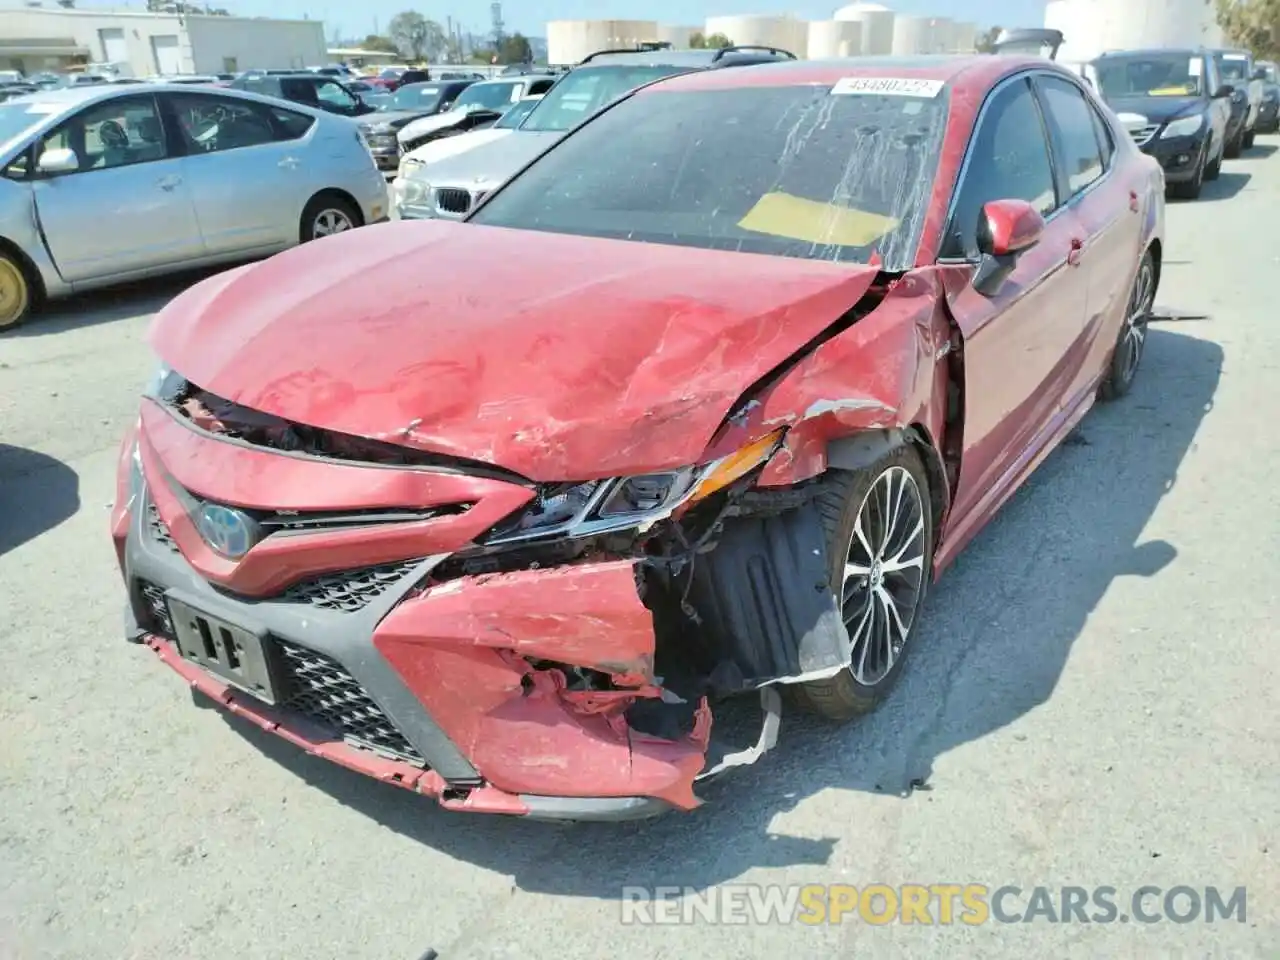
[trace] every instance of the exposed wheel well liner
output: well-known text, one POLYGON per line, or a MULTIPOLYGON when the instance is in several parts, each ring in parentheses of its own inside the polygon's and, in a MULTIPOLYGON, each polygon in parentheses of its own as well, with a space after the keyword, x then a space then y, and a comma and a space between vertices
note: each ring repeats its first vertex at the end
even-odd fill
POLYGON ((909 427, 863 431, 831 441, 827 451, 828 468, 854 471, 864 469, 876 463, 893 450, 901 446, 910 445, 916 449, 928 474, 934 536, 938 535, 947 506, 949 495, 946 471, 941 457, 928 432, 922 425, 914 424, 909 427))

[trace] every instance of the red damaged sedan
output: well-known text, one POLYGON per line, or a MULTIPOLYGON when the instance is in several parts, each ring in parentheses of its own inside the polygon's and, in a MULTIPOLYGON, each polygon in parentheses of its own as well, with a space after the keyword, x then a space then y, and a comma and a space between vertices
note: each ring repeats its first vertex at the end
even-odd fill
POLYGON ((568 135, 478 207, 466 222, 418 221, 381 226, 381 243, 339 235, 203 281, 167 305, 151 332, 161 365, 122 451, 113 532, 129 593, 128 634, 222 706, 326 759, 436 798, 451 809, 570 819, 620 819, 697 806, 696 782, 758 757, 776 742, 782 697, 837 720, 868 712, 887 695, 909 653, 927 586, 1096 401, 1125 394, 1135 379, 1161 263, 1163 175, 1077 77, 1044 59, 977 57, 788 63, 670 77, 631 93, 568 135), (721 743, 713 713, 733 695, 759 697, 762 728, 755 744, 721 743))

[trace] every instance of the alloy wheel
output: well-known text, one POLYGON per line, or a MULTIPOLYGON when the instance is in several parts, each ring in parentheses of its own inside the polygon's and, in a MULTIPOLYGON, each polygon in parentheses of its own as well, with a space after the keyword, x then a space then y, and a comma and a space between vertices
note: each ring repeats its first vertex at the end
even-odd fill
POLYGON ((353 228, 353 224, 349 216, 341 210, 330 208, 326 208, 316 215, 313 225, 313 237, 319 237, 328 236, 347 231, 353 228))
POLYGON ((900 657, 911 630, 925 581, 925 507, 919 486, 912 474, 901 466, 890 466, 876 478, 859 508, 846 560, 840 597, 843 617, 852 643, 851 671, 857 683, 870 688, 884 680, 900 657))
POLYGON ((1142 260, 1128 306, 1121 344, 1123 380, 1127 382, 1134 377, 1142 357, 1154 293, 1154 265, 1148 255, 1142 260))
POLYGON ((28 284, 19 267, 9 259, 0 258, 0 329, 15 325, 24 315, 29 305, 30 295, 28 284))

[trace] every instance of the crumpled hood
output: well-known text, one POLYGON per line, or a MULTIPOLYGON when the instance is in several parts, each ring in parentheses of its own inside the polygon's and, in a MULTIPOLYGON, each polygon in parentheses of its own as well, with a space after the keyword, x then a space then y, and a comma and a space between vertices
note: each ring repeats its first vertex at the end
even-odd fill
MULTIPOLYGON (((446 129, 458 125, 471 113, 482 112, 475 109, 462 108, 422 117, 412 121, 398 130, 398 137, 403 141, 407 142, 433 132, 446 129)), ((488 111, 493 113, 496 121, 498 111, 488 111)))
MULTIPOLYGON (((505 182, 563 137, 563 133, 515 130, 513 136, 499 139, 459 155, 447 156, 419 169, 419 176, 435 186, 453 186, 489 190, 505 182)), ((447 138, 443 143, 465 139, 466 134, 453 138, 447 138)))
POLYGON ((492 128, 474 130, 452 137, 432 141, 404 155, 403 160, 412 161, 427 165, 452 157, 505 138, 517 131, 510 129, 498 129, 492 128))
POLYGON ((200 387, 250 408, 313 426, 494 464, 539 481, 583 480, 695 463, 741 392, 850 309, 876 278, 872 267, 432 221, 409 221, 371 227, 323 239, 208 279, 177 297, 158 315, 151 342, 163 360, 200 387))

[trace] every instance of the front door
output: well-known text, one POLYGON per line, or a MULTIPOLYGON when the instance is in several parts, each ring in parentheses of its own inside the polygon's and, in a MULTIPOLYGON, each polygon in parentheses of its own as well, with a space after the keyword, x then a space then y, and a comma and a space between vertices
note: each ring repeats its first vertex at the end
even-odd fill
POLYGON ((148 95, 116 98, 85 108, 38 142, 37 155, 51 149, 70 149, 79 157, 78 171, 46 175, 36 172, 34 182, 37 216, 53 261, 64 280, 74 283, 168 268, 203 255, 202 240, 186 175, 185 159, 170 154, 154 98, 148 95))
POLYGON ((976 526, 1000 504, 1057 415, 1075 372, 1067 356, 1082 334, 1088 284, 1077 263, 1083 230, 1074 212, 1063 204, 1055 178, 1046 123, 1026 76, 1008 82, 993 93, 981 115, 969 151, 940 259, 944 261, 978 261, 976 234, 984 203, 1000 199, 1020 199, 1032 203, 1048 220, 1040 243, 1023 253, 1010 277, 994 295, 984 295, 969 284, 948 298, 949 306, 964 340, 965 401, 963 461, 951 517, 952 530, 976 526))

